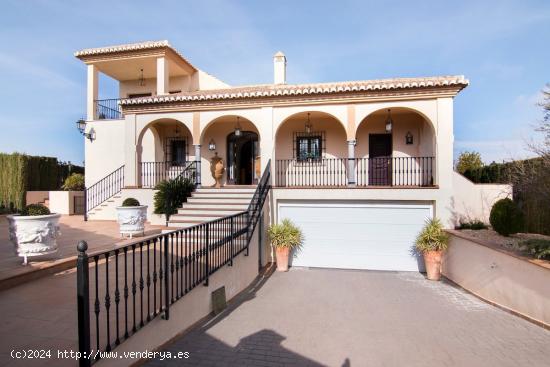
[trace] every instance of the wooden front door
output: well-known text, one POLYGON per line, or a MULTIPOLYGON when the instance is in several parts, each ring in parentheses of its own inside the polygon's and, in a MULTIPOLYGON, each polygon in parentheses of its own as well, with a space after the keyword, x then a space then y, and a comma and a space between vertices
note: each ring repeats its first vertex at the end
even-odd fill
POLYGON ((392 134, 369 134, 369 185, 373 185, 388 186, 392 184, 392 134))

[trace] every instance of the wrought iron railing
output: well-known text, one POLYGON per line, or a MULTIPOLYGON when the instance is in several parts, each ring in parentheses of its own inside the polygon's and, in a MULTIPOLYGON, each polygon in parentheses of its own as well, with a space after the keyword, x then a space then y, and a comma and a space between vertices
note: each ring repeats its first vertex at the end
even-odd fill
POLYGON ((260 214, 270 189, 271 189, 271 160, 269 160, 263 173, 260 179, 251 201, 247 210, 250 222, 249 231, 249 235, 251 237, 260 218, 260 214))
POLYGON ((121 119, 123 115, 121 110, 120 103, 121 99, 105 99, 101 100, 95 100, 97 117, 98 120, 113 119, 121 119))
POLYGON ((184 163, 174 162, 141 162, 141 188, 153 188, 160 182, 165 180, 174 179, 178 177, 186 178, 196 182, 196 161, 193 161, 184 163))
POLYGON ((334 158, 299 161, 294 159, 276 160, 276 186, 281 187, 339 187, 351 184, 359 186, 434 186, 434 157, 385 157, 381 158, 334 158), (350 168, 355 175, 350 175, 350 168))
POLYGON ((383 158, 361 158, 355 159, 356 182, 357 186, 434 186, 434 157, 385 157, 383 158))
POLYGON ((84 192, 85 196, 85 210, 84 219, 87 220, 88 212, 120 192, 124 185, 124 165, 121 166, 105 177, 89 187, 85 188, 84 192))
POLYGON ((111 351, 161 314, 167 321, 170 317, 170 306, 200 285, 208 285, 209 277, 224 266, 232 266, 234 257, 242 253, 248 255, 252 229, 256 224, 270 188, 270 169, 268 164, 248 210, 216 220, 142 239, 118 248, 87 254, 87 244, 83 241, 78 244, 77 279, 79 362, 80 366, 89 366, 101 358, 101 353, 111 351))
POLYGON ((276 186, 283 187, 298 187, 321 186, 345 186, 347 182, 346 166, 348 161, 346 158, 332 158, 328 159, 315 159, 307 160, 285 159, 276 161, 276 186))

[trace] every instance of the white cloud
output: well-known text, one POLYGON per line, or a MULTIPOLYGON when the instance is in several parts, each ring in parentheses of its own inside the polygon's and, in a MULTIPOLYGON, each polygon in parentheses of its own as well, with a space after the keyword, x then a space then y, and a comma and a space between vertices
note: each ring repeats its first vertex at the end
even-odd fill
POLYGON ((6 54, 0 53, 0 69, 8 70, 18 75, 33 79, 34 82, 42 82, 45 84, 62 87, 69 86, 79 86, 74 81, 43 66, 29 62, 20 57, 14 57, 6 54))

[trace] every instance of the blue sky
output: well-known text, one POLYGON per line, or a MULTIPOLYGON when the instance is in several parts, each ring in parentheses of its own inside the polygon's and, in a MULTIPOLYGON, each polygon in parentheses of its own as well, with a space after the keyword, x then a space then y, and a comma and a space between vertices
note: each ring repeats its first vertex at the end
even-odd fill
MULTIPOLYGON (((16 151, 56 157, 78 163, 83 161, 83 144, 74 122, 85 113, 85 66, 73 57, 73 52, 82 48, 149 40, 167 39, 195 65, 233 85, 272 82, 272 55, 278 50, 285 52, 288 60, 288 83, 323 82, 380 78, 464 74, 472 84, 455 99, 455 154, 463 150, 478 150, 486 162, 507 160, 528 155, 524 148, 528 140, 534 138, 533 125, 541 117, 540 108, 536 106, 541 90, 550 80, 550 46, 550 1, 325 1, 54 1, 19 1, 3 0, 0 21, 0 151, 9 152, 16 151)), ((100 80, 100 97, 115 97, 116 93, 108 80, 100 80)))

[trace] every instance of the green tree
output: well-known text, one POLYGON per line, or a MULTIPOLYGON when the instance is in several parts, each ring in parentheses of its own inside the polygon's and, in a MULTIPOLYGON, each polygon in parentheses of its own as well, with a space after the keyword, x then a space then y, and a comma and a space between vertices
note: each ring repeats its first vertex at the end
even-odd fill
POLYGON ((481 159, 480 153, 473 151, 463 151, 459 156, 457 160, 456 167, 457 172, 464 174, 468 170, 474 170, 482 168, 484 164, 481 159))

